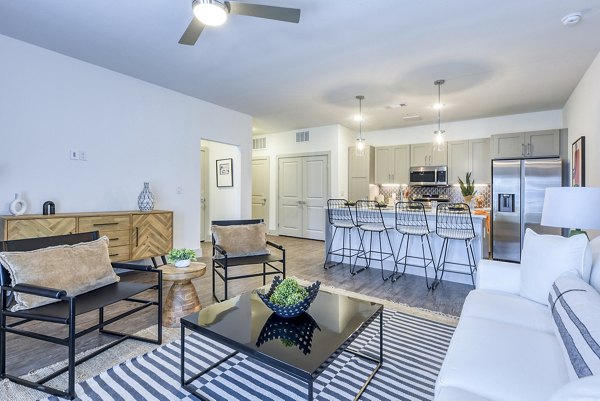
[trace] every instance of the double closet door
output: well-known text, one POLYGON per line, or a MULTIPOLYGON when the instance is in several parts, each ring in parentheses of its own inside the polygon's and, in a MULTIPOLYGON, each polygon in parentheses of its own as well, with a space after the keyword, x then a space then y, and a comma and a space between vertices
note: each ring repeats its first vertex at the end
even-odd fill
POLYGON ((321 240, 325 240, 325 208, 329 192, 328 155, 316 155, 314 156, 287 157, 279 158, 278 175, 278 216, 279 234, 290 236, 321 240))

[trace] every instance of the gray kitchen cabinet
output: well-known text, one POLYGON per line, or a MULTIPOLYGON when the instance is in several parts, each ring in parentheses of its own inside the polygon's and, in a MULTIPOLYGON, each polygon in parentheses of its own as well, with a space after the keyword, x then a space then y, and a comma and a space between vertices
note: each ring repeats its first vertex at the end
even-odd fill
POLYGON ((559 156, 560 138, 560 130, 542 130, 544 131, 525 132, 525 141, 524 141, 528 158, 529 157, 559 156))
POLYGON ((410 180, 409 176, 410 162, 410 145, 404 145, 400 146, 393 147, 393 158, 394 162, 393 177, 393 182, 396 184, 407 184, 408 186, 410 180))
POLYGON ((447 156, 447 145, 445 142, 439 150, 434 149, 433 143, 422 143, 420 144, 414 144, 410 145, 410 151, 411 155, 410 162, 410 167, 446 165, 448 161, 447 156))
POLYGON ((392 183, 393 181, 392 174, 393 176, 394 168, 393 147, 375 147, 375 183, 379 184, 383 184, 392 183))
POLYGON ((348 147, 348 200, 355 201, 361 199, 368 199, 369 191, 369 184, 374 183, 374 163, 375 161, 374 148, 370 146, 365 146, 364 156, 356 156, 355 147, 348 147))
POLYGON ((504 134, 492 135, 492 158, 512 158, 517 157, 519 158, 553 156, 559 156, 560 148, 560 130, 549 130, 504 134))
POLYGON ((410 145, 399 145, 401 146, 385 147, 379 147, 375 148, 375 183, 380 184, 408 184, 409 180, 410 154, 410 145))
POLYGON ((481 139, 469 140, 469 153, 468 158, 470 165, 469 169, 472 173, 472 178, 477 181, 475 183, 486 184, 491 183, 491 168, 490 145, 490 138, 483 138, 481 139))
POLYGON ((490 141, 487 137, 482 139, 455 141, 448 142, 448 181, 449 185, 458 184, 458 177, 464 180, 467 172, 471 172, 473 178, 476 182, 482 184, 491 182, 490 177, 491 162, 490 153, 490 141))
POLYGON ((458 184, 458 177, 464 180, 466 173, 470 171, 469 154, 470 156, 469 147, 469 141, 465 140, 461 141, 452 141, 447 143, 448 157, 448 184, 458 184))

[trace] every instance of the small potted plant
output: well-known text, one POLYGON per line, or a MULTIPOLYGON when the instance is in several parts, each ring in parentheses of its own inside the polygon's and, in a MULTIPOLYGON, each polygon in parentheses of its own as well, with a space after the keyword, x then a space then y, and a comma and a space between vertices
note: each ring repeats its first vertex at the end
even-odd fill
POLYGON ((463 196, 465 203, 470 203, 472 199, 476 192, 475 189, 475 181, 471 179, 472 172, 467 172, 464 182, 459 176, 457 181, 459 181, 461 192, 463 196))
POLYGON ((179 249, 173 249, 167 254, 167 258, 168 262, 173 264, 179 268, 186 267, 190 266, 191 260, 195 260, 197 256, 194 250, 183 248, 179 249))

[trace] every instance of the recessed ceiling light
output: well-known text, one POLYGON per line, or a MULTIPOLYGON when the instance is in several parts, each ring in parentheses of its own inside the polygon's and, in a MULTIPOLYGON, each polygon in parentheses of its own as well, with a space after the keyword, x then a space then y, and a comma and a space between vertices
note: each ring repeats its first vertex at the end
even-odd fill
POLYGON ((573 13, 565 15, 561 20, 561 22, 565 25, 572 25, 576 24, 581 21, 582 15, 580 12, 575 12, 577 13, 573 13))
POLYGON ((433 106, 432 106, 434 110, 437 110, 441 109, 445 107, 445 104, 439 103, 434 103, 433 106))
POLYGON ((405 107, 408 105, 405 103, 398 103, 396 104, 391 104, 384 107, 387 109, 395 109, 405 107))

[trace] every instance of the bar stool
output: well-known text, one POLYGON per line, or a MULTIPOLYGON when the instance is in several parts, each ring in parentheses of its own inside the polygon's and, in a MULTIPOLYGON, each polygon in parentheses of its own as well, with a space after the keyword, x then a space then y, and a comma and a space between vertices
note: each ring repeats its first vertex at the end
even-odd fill
POLYGON ((335 228, 331 240, 325 259, 323 267, 326 270, 339 264, 343 264, 345 258, 348 257, 350 266, 352 263, 352 258, 358 254, 358 250, 352 248, 352 240, 351 233, 355 226, 350 207, 347 200, 343 199, 329 199, 327 202, 327 212, 330 225, 335 228), (338 229, 342 229, 342 247, 334 250, 332 250, 333 245, 338 229), (327 265, 330 256, 341 256, 341 261, 330 266, 327 265), (348 247, 346 247, 346 235, 348 238, 348 247))
POLYGON ((436 275, 436 279, 434 283, 434 289, 441 281, 446 270, 446 264, 465 266, 469 266, 469 271, 451 270, 447 271, 460 274, 467 274, 471 276, 473 286, 475 286, 474 275, 476 268, 476 262, 472 245, 472 241, 476 236, 469 206, 465 203, 447 203, 443 204, 438 204, 436 211, 436 234, 443 239, 442 246, 438 261, 436 275), (466 251, 468 260, 468 264, 447 261, 448 244, 450 240, 455 240, 464 241, 466 251), (441 269, 441 274, 438 280, 437 274, 441 269))
POLYGON ((360 240, 360 247, 351 272, 354 275, 369 267, 372 260, 379 261, 381 265, 382 280, 386 281, 393 275, 396 270, 396 263, 392 246, 388 230, 393 229, 386 226, 383 218, 382 209, 375 201, 361 200, 356 202, 355 211, 355 225, 357 226, 360 240), (391 257, 394 261, 394 270, 389 276, 385 277, 384 273, 383 262, 391 257), (385 233, 389 247, 390 252, 383 252, 382 247, 382 233, 385 233), (379 251, 372 250, 373 240, 373 233, 377 233, 379 241, 379 251), (356 272, 356 264, 359 258, 365 259, 366 266, 356 272), (364 244, 364 238, 368 232, 370 236, 369 243, 369 251, 366 251, 364 244), (373 253, 377 257, 372 257, 373 253))
POLYGON ((427 272, 427 268, 432 264, 435 276, 436 267, 429 238, 429 234, 432 232, 429 227, 423 203, 417 202, 397 202, 395 205, 395 228, 402 236, 396 259, 396 265, 403 263, 403 271, 399 275, 396 270, 391 282, 394 282, 405 274, 407 264, 411 266, 424 268, 427 288, 432 289, 435 278, 430 286, 427 272), (417 256, 409 255, 409 250, 410 240, 412 236, 418 236, 421 242, 422 256, 417 256), (422 259, 422 265, 409 263, 408 259, 422 259), (400 254, 406 236, 406 249, 405 254, 401 259, 400 254), (425 252, 424 239, 426 240, 429 251, 429 258, 426 257, 425 252))

